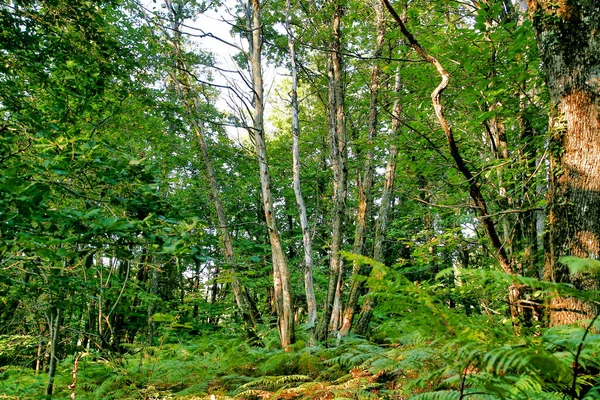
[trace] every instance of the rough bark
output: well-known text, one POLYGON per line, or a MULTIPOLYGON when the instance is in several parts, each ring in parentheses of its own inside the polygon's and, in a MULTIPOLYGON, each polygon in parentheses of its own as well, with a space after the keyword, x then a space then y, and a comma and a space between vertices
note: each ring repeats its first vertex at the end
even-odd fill
POLYGON ((312 239, 305 205, 301 187, 300 172, 300 161, 299 140, 300 136, 299 115, 299 109, 297 89, 298 82, 295 49, 295 40, 292 32, 290 10, 290 0, 286 0, 286 26, 289 52, 290 68, 292 79, 291 104, 292 114, 292 146, 293 168, 293 184, 303 237, 304 257, 304 282, 307 305, 307 325, 309 329, 313 328, 316 322, 317 316, 317 309, 313 283, 313 264, 312 239))
MULTIPOLYGON (((367 139, 367 149, 365 158, 363 175, 358 178, 359 203, 356 221, 354 243, 352 251, 355 254, 364 254, 366 234, 371 214, 372 202, 372 192, 374 168, 374 150, 373 145, 377 132, 378 124, 379 96, 382 74, 377 59, 381 57, 385 32, 385 23, 382 4, 377 2, 375 6, 377 30, 376 43, 374 55, 375 61, 372 67, 370 85, 370 96, 367 139)), ((350 331, 356 310, 360 293, 364 285, 364 280, 361 275, 361 264, 354 261, 350 290, 342 318, 342 324, 338 336, 343 337, 350 331)))
POLYGON ((316 331, 316 339, 322 341, 327 339, 329 326, 334 309, 335 298, 337 292, 339 301, 339 294, 340 280, 343 274, 342 267, 342 261, 340 253, 343 239, 342 232, 346 207, 347 183, 347 150, 344 99, 343 88, 343 76, 341 48, 341 21, 343 13, 343 7, 340 0, 336 5, 332 21, 332 36, 329 60, 328 76, 329 82, 329 127, 331 139, 331 158, 334 183, 334 208, 333 213, 332 236, 330 250, 329 282, 326 300, 323 308, 323 312, 316 331))
MULTIPOLYGON (((560 257, 568 255, 596 259, 600 256, 600 9, 596 0, 528 0, 529 10, 535 28, 547 86, 551 99, 550 132, 550 174, 548 247, 546 255, 544 276, 547 280, 573 284, 577 288, 585 290, 598 290, 598 278, 582 274, 572 274, 566 266, 560 262, 560 257)), ((571 297, 556 296, 551 302, 549 321, 550 325, 559 325, 592 318, 596 313, 599 306, 571 297)))
POLYGON ((252 0, 251 5, 252 15, 250 64, 252 72, 253 106, 254 104, 252 134, 254 139, 259 165, 262 199, 272 252, 275 303, 277 311, 279 334, 282 347, 287 350, 294 341, 294 320, 290 276, 287 261, 284 253, 279 231, 275 217, 271 187, 271 180, 268 163, 264 127, 264 108, 263 83, 261 63, 262 31, 259 0, 252 0))

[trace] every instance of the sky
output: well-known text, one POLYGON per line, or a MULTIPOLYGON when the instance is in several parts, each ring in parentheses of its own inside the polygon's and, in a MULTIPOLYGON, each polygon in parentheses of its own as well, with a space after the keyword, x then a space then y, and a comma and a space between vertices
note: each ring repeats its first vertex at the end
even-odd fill
MULTIPOLYGON (((236 1, 226 0, 218 9, 212 8, 192 20, 186 21, 186 26, 183 31, 193 43, 201 49, 213 53, 218 67, 228 71, 236 71, 238 68, 233 58, 239 51, 235 46, 247 49, 248 45, 246 41, 234 36, 231 32, 231 23, 234 19, 231 14, 235 9, 236 1), (232 43, 234 46, 229 46, 223 42, 232 43)), ((269 102, 269 97, 274 91, 274 87, 281 80, 283 71, 267 64, 263 59, 263 74, 266 102, 265 117, 267 134, 273 130, 268 121, 268 116, 273 109, 269 102)), ((215 72, 212 76, 214 84, 225 86, 235 86, 246 95, 250 96, 250 91, 237 73, 215 72)), ((239 99, 226 89, 221 89, 221 96, 217 103, 217 109, 230 113, 243 108, 239 99)), ((226 129, 229 137, 240 142, 240 144, 247 143, 248 136, 245 129, 230 127, 226 129)), ((150 11, 163 11, 163 1, 159 0, 155 2, 146 0, 143 4, 150 11)))

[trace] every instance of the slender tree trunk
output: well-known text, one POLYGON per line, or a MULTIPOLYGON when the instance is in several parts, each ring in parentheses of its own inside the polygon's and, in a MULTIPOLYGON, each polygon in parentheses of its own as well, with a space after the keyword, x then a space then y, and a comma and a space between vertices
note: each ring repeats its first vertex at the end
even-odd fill
MULTIPOLYGON (((217 215, 218 224, 217 229, 228 268, 236 269, 236 259, 226 214, 221 199, 217 177, 213 168, 205 136, 204 128, 200 122, 200 107, 198 98, 189 89, 192 85, 188 75, 184 75, 181 82, 177 78, 175 67, 172 80, 183 101, 189 116, 188 120, 196 137, 202 154, 206 175, 208 179, 210 188, 210 196, 217 215)), ((235 301, 247 326, 247 332, 250 339, 255 343, 261 342, 256 334, 257 316, 251 306, 251 302, 247 292, 243 288, 238 278, 234 274, 231 283, 235 301)), ((168 0, 167 5, 173 16, 172 27, 174 32, 173 41, 173 50, 177 66, 181 66, 184 71, 188 70, 185 60, 181 58, 181 34, 180 29, 184 19, 179 9, 172 6, 168 0)), ((216 301, 216 280, 211 289, 210 298, 211 302, 216 301)), ((215 275, 220 274, 217 266, 215 275)))
POLYGON ((279 334, 282 347, 287 350, 294 341, 294 319, 290 276, 287 261, 284 253, 280 235, 275 216, 271 187, 271 180, 268 163, 265 138, 264 123, 264 108, 263 85, 261 62, 262 38, 262 30, 259 0, 251 0, 252 15, 250 64, 252 72, 253 104, 254 102, 252 135, 255 142, 259 165, 262 199, 272 252, 273 273, 274 281, 274 293, 278 319, 279 334))
MULTIPOLYGON (((380 207, 376 224, 375 240, 374 245, 374 259, 380 262, 384 262, 384 245, 388 224, 392 201, 392 196, 396 172, 398 148, 394 143, 394 139, 398 136, 400 129, 400 118, 402 106, 398 98, 393 103, 392 116, 392 130, 393 136, 390 147, 385 173, 385 178, 380 207)), ((372 294, 368 293, 365 297, 358 320, 353 330, 354 333, 364 336, 367 332, 368 328, 374 309, 376 301, 372 294)), ((395 93, 398 94, 401 88, 401 82, 399 73, 397 71, 395 81, 395 93)))
POLYGON ((513 273, 511 262, 504 249, 499 237, 494 223, 490 217, 485 199, 471 172, 467 167, 460 153, 454 137, 452 129, 444 114, 444 110, 441 101, 442 94, 447 87, 450 79, 450 75, 443 67, 437 59, 427 53, 426 51, 406 28, 403 22, 396 12, 387 0, 382 0, 384 4, 393 17, 408 43, 420 57, 434 66, 440 76, 441 81, 431 95, 432 102, 436 116, 446 136, 450 152, 455 162, 457 168, 466 179, 469 186, 469 193, 477 208, 480 215, 480 219, 487 233, 495 252, 500 265, 505 272, 511 274, 513 273))
POLYGON ((35 374, 38 375, 42 369, 43 367, 43 353, 42 348, 43 350, 44 341, 43 336, 40 335, 40 337, 37 350, 35 364, 35 374))
POLYGON ((316 331, 316 338, 324 342, 327 338, 336 295, 340 293, 338 289, 343 274, 341 257, 340 253, 343 239, 343 226, 346 207, 347 183, 347 149, 346 134, 341 52, 341 20, 343 13, 343 4, 338 0, 335 9, 332 21, 332 37, 328 71, 329 79, 329 101, 331 148, 331 156, 334 184, 334 211, 330 252, 329 281, 327 295, 321 318, 316 331))
POLYGON ((312 330, 316 322, 317 316, 317 309, 313 283, 313 265, 312 242, 306 208, 302 193, 300 179, 300 162, 299 139, 300 135, 299 118, 299 109, 297 89, 298 80, 297 75, 295 48, 295 40, 292 31, 290 9, 290 0, 286 0, 286 24, 288 43, 290 66, 292 81, 291 101, 292 115, 292 137, 293 175, 293 184, 300 220, 303 238, 304 256, 304 281, 308 315, 307 326, 312 330))
POLYGON ((59 340, 61 322, 63 318, 62 309, 56 307, 47 315, 47 319, 50 335, 50 358, 48 366, 48 379, 45 391, 46 396, 52 397, 57 364, 58 360, 57 356, 58 338, 59 340))
MULTIPOLYGON (((235 271, 236 259, 231 236, 228 225, 228 221, 221 199, 216 174, 213 169, 207 144, 204 136, 204 132, 194 119, 194 130, 200 146, 204 161, 205 169, 210 185, 210 196, 215 208, 219 225, 217 229, 223 248, 226 264, 235 271)), ((243 288, 238 278, 233 275, 232 284, 232 289, 236 303, 248 328, 248 335, 254 342, 259 340, 256 334, 257 318, 251 307, 251 302, 246 291, 243 288)), ((195 108, 198 109, 197 99, 194 99, 195 108)))
MULTIPOLYGON (((520 145, 519 157, 522 170, 522 197, 521 208, 524 209, 534 207, 534 202, 528 199, 534 199, 545 191, 543 187, 540 183, 534 185, 529 185, 528 182, 533 180, 539 165, 540 159, 537 155, 537 149, 534 142, 536 133, 532 124, 527 115, 526 111, 529 106, 529 96, 526 95, 527 86, 527 82, 522 82, 523 93, 521 94, 519 122, 521 147, 520 145)), ((523 213, 521 217, 521 230, 523 246, 522 272, 524 276, 535 277, 539 277, 542 268, 539 268, 540 263, 540 259, 539 255, 543 248, 541 237, 538 237, 538 232, 537 225, 538 219, 545 220, 543 211, 535 210, 528 210, 523 213)))
MULTIPOLYGON (((381 57, 385 32, 385 23, 383 5, 377 0, 375 6, 377 30, 376 44, 374 56, 375 61, 372 67, 370 86, 370 98, 368 124, 367 150, 365 158, 363 177, 359 176, 358 183, 359 201, 355 232, 354 244, 352 252, 356 254, 363 254, 364 250, 366 235, 371 214, 372 202, 373 169, 374 150, 373 146, 378 126, 379 93, 381 81, 381 71, 377 59, 381 57)), ((343 337, 350 331, 357 306, 360 293, 364 285, 364 280, 361 275, 361 265, 355 261, 353 265, 351 286, 346 306, 344 310, 342 324, 338 336, 343 337)))
POLYGON ((153 319, 156 309, 156 298, 158 295, 158 291, 159 275, 158 268, 153 267, 150 276, 150 293, 152 297, 149 301, 147 312, 147 341, 146 339, 147 346, 152 346, 154 342, 155 328, 155 323, 153 319))
MULTIPOLYGON (((549 281, 569 283, 582 290, 598 290, 598 278, 583 273, 573 274, 561 261, 562 256, 573 256, 596 259, 600 256, 600 9, 596 0, 571 1, 567 0, 529 0, 529 10, 536 31, 545 78, 551 101, 550 136, 550 180, 548 250, 546 256, 544 277, 549 281)), ((570 323, 595 316, 599 306, 570 297, 556 296, 551 302, 549 321, 552 326, 570 323)))
MULTIPOLYGON (((442 95, 449 83, 450 75, 438 60, 427 52, 407 29, 403 21, 391 5, 388 0, 382 0, 384 4, 396 22, 401 32, 406 39, 410 47, 425 61, 435 67, 440 77, 440 82, 431 94, 432 104, 439 123, 445 133, 449 150, 457 168, 467 181, 470 196, 474 203, 481 223, 485 229, 489 240, 495 252, 495 256, 504 272, 510 275, 514 275, 513 263, 501 241, 495 224, 490 216, 485 198, 475 178, 464 161, 455 140, 452 128, 445 116, 443 106, 441 102, 442 95)), ((514 284, 509 287, 508 299, 511 315, 515 320, 519 317, 518 304, 521 294, 521 285, 514 284)))

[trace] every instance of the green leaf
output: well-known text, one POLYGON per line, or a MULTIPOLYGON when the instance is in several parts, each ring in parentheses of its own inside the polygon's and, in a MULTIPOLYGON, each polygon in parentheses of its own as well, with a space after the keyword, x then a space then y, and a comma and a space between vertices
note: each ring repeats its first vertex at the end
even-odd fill
POLYGON ((129 160, 129 164, 132 165, 138 165, 142 163, 145 159, 146 158, 142 158, 140 159, 134 160, 136 159, 129 160))
POLYGON ((600 274, 600 261, 595 259, 578 257, 574 256, 563 256, 559 258, 559 262, 563 264, 567 265, 571 273, 589 273, 595 275, 600 274))

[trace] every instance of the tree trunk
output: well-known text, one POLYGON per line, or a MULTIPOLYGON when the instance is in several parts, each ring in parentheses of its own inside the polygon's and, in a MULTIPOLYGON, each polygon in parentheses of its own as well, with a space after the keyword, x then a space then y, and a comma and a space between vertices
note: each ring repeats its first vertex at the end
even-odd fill
MULTIPOLYGON (((363 254, 368 222, 370 219, 372 204, 373 167, 374 151, 373 145, 378 126, 379 91, 381 82, 381 71, 377 59, 381 57, 385 32, 385 23, 382 5, 378 0, 375 5, 377 30, 376 44, 374 58, 376 59, 372 67, 370 86, 370 97, 368 125, 367 149, 364 166, 364 175, 359 177, 358 183, 359 201, 355 232, 354 244, 352 252, 356 254, 363 254)), ((350 331, 361 291, 364 286, 364 280, 361 276, 364 272, 358 262, 353 263, 352 280, 347 302, 343 315, 342 325, 338 336, 343 337, 350 331)))
POLYGON ((328 71, 329 87, 329 127, 331 139, 331 156, 334 184, 334 202, 332 234, 330 252, 329 281, 327 295, 322 315, 317 328, 316 335, 317 340, 326 341, 336 295, 340 293, 338 289, 343 274, 341 257, 340 253, 343 239, 343 226, 346 207, 347 183, 347 151, 343 83, 342 77, 343 73, 341 55, 341 20, 343 13, 343 4, 338 0, 332 20, 332 37, 328 71))
POLYGON ((52 397, 57 364, 58 360, 57 355, 58 340, 60 332, 60 328, 63 315, 60 308, 54 307, 51 313, 47 315, 47 319, 50 335, 50 358, 48 366, 48 379, 45 391, 46 396, 52 397))
MULTIPOLYGON (((550 136, 550 177, 548 250, 546 255, 544 276, 547 280, 573 284, 577 288, 585 290, 598 290, 598 279, 583 273, 572 274, 566 266, 560 262, 560 257, 569 255, 597 259, 600 254, 600 9, 596 0, 529 0, 529 11, 535 28, 546 81, 551 101, 550 136)), ((599 306, 575 298, 558 296, 551 301, 549 321, 552 326, 593 318, 599 306)))
POLYGON ((156 305, 158 293, 159 276, 158 267, 152 267, 150 282, 150 293, 152 297, 149 301, 147 312, 147 341, 146 339, 147 346, 153 346, 154 342, 155 328, 155 323, 153 319, 156 309, 156 305))
POLYGON ((317 310, 316 301, 313 284, 313 266, 312 241, 306 209, 302 193, 300 181, 300 163, 299 140, 300 135, 299 118, 299 110, 297 88, 298 83, 295 51, 295 41, 292 30, 290 18, 290 0, 286 0, 286 26, 288 42, 290 65, 292 80, 291 102, 292 114, 292 132, 293 180, 293 184, 300 220, 303 238, 304 256, 304 281, 308 315, 307 322, 308 328, 312 330, 316 322, 317 316, 317 310))
POLYGON ((261 65, 262 31, 259 0, 252 0, 251 5, 252 15, 250 64, 252 72, 252 83, 254 108, 253 113, 253 125, 251 133, 255 143, 259 165, 262 199, 272 252, 275 303, 277 311, 279 334, 282 347, 287 350, 294 341, 294 319, 290 276, 287 261, 284 253, 277 222, 275 217, 271 187, 271 179, 268 164, 263 120, 264 114, 263 82, 261 65))
MULTIPOLYGON (((179 8, 174 8, 168 0, 166 1, 173 18, 172 24, 174 54, 177 58, 173 74, 173 82, 183 101, 189 116, 188 120, 196 137, 202 154, 206 175, 208 179, 210 188, 210 198, 216 211, 218 224, 217 231, 223 248, 223 252, 228 269, 233 269, 235 272, 236 259, 229 228, 228 219, 221 198, 216 174, 213 168, 202 124, 198 122, 201 118, 199 111, 200 107, 198 99, 193 93, 189 93, 189 89, 192 85, 189 75, 184 75, 181 83, 177 78, 176 73, 178 69, 177 66, 181 66, 183 71, 189 71, 185 61, 181 56, 181 33, 180 29, 183 22, 183 17, 179 8)), ((258 317, 251 307, 251 302, 247 292, 243 288, 237 276, 232 275, 232 287, 234 298, 246 326, 248 336, 254 344, 261 342, 256 333, 257 321, 258 317)), ((215 280, 210 290, 209 302, 216 301, 217 284, 215 280)), ((219 267, 216 268, 215 279, 219 274, 219 267)))
MULTIPOLYGON (((210 196, 216 211, 219 226, 217 228, 222 245, 226 263, 229 268, 235 270, 236 260, 233 244, 224 208, 220 198, 220 194, 217 179, 211 161, 203 131, 194 118, 194 130, 200 146, 204 161, 205 169, 210 185, 210 196)), ((247 332, 250 339, 255 342, 261 341, 256 334, 257 320, 257 316, 252 309, 250 300, 247 293, 243 288, 238 278, 233 274, 232 287, 235 301, 247 326, 247 332)), ((193 99, 196 110, 198 108, 197 99, 193 99)))
MULTIPOLYGON (((438 121, 446 136, 449 151, 455 163, 456 167, 466 180, 469 188, 469 194, 476 208, 481 223, 485 229, 489 240, 495 252, 495 256, 505 274, 515 275, 513 261, 508 255, 498 234, 495 223, 489 214, 487 202, 474 176, 463 159, 455 139, 452 128, 444 113, 444 108, 441 102, 442 96, 449 84, 450 76, 438 59, 430 55, 407 29, 403 21, 391 5, 388 0, 381 0, 392 16, 409 45, 423 60, 434 66, 440 77, 440 82, 431 94, 432 105, 438 121)), ((514 284, 509 287, 508 299, 511 315, 515 320, 519 317, 518 302, 521 296, 521 285, 514 284)))
MULTIPOLYGON (((391 205, 392 196, 396 171, 398 148, 394 143, 394 138, 397 137, 400 129, 400 117, 402 106, 398 98, 395 99, 392 111, 392 130, 393 136, 390 147, 385 173, 385 178, 379 212, 376 227, 374 249, 374 259, 380 262, 384 262, 384 243, 386 235, 391 205)), ((354 333, 364 336, 367 332, 376 302, 374 296, 368 293, 365 297, 358 320, 353 330, 354 333)), ((401 83, 399 73, 397 71, 395 82, 395 93, 398 94, 401 89, 401 83)))

